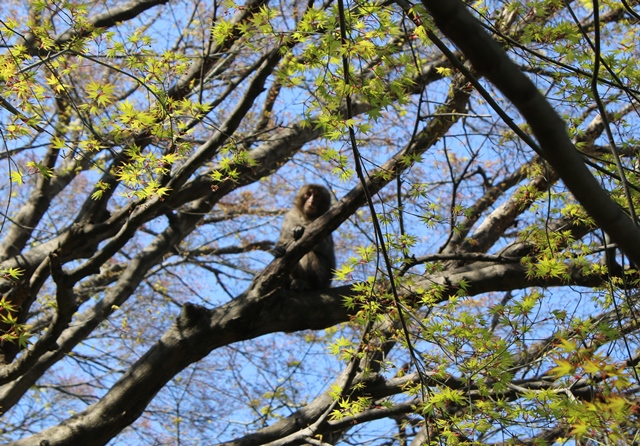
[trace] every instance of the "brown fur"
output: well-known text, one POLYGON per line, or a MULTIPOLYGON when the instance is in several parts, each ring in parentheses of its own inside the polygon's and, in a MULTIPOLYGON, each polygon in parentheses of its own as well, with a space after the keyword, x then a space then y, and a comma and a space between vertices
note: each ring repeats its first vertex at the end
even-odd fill
MULTIPOLYGON (((279 239, 276 245, 275 253, 283 254, 289 244, 303 235, 306 226, 328 210, 331 204, 331 196, 328 190, 320 185, 310 184, 302 187, 295 196, 293 208, 286 214, 279 239)), ((317 289, 329 288, 332 277, 332 271, 336 265, 333 240, 331 234, 321 241, 309 252, 302 257, 290 275, 290 288, 294 290, 317 289)))

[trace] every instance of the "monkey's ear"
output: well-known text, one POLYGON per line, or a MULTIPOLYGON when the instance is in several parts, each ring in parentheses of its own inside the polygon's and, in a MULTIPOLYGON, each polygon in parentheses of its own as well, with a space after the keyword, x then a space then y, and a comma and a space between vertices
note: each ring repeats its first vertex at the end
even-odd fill
POLYGON ((294 240, 297 240, 301 238, 304 233, 305 229, 304 226, 299 225, 295 227, 294 227, 292 231, 293 236, 294 240))

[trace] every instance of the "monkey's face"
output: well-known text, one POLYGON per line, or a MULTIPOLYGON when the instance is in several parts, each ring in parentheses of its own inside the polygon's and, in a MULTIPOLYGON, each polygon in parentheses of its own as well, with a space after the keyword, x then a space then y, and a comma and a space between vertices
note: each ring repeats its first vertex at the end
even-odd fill
POLYGON ((306 220, 310 221, 315 219, 324 213, 329 209, 331 202, 331 195, 327 189, 320 185, 308 184, 301 188, 296 195, 294 202, 294 207, 303 215, 306 220))
POLYGON ((313 219, 317 218, 320 215, 326 210, 326 205, 324 202, 324 197, 321 192, 314 188, 309 188, 303 195, 303 212, 308 218, 313 219))

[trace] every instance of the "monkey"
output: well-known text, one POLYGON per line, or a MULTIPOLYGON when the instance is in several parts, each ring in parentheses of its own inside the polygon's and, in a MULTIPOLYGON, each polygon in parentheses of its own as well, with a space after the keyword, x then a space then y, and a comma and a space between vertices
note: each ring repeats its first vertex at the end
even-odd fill
MULTIPOLYGON (((298 191, 295 197, 292 209, 289 210, 285 216, 278 242, 272 252, 277 257, 282 256, 290 243, 300 239, 304 233, 306 226, 327 211, 331 204, 331 195, 325 187, 315 184, 307 184, 298 191)), ((304 255, 290 273, 289 278, 289 288, 297 291, 329 288, 336 263, 333 239, 330 233, 314 247, 311 251, 304 255)))

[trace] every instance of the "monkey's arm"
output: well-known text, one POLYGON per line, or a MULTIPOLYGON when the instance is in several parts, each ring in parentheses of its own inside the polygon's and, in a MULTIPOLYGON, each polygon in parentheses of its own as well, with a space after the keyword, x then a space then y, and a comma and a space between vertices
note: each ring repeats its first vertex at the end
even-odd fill
POLYGON ((288 212, 285 216, 279 239, 274 248, 270 251, 274 257, 282 257, 285 253, 288 246, 292 242, 300 239, 304 233, 305 229, 303 225, 304 221, 295 209, 288 212))

